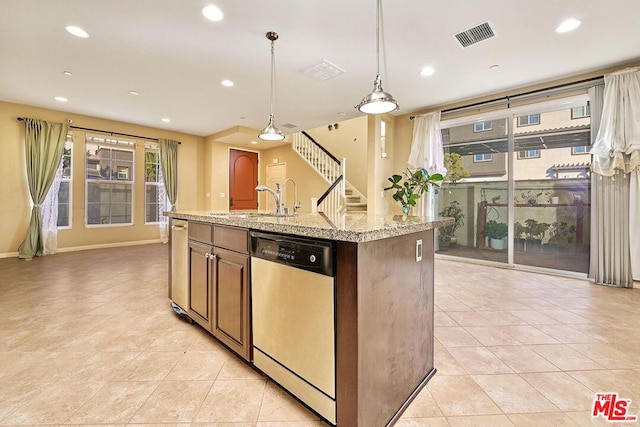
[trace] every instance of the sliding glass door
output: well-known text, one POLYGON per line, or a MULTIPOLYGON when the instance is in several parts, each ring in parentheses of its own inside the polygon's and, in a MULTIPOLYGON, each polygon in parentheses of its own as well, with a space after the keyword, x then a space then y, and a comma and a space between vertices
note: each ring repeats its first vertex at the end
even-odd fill
POLYGON ((461 120, 442 124, 443 141, 449 174, 447 181, 438 192, 439 215, 458 217, 457 226, 440 231, 438 253, 448 255, 487 261, 584 273, 588 271, 589 258, 590 128, 589 107, 585 97, 521 108, 467 121, 461 120))

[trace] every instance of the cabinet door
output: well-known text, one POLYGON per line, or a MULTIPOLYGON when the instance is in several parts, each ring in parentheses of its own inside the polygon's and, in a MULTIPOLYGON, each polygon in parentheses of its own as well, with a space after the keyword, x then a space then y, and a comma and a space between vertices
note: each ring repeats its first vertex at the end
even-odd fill
POLYGON ((189 292, 188 315, 207 330, 211 331, 212 319, 211 292, 211 287, 210 283, 211 277, 212 258, 213 247, 190 241, 189 242, 189 292))
POLYGON ((251 352, 250 337, 249 256, 215 247, 215 264, 213 286, 213 311, 214 315, 212 331, 213 335, 246 360, 250 360, 251 352))

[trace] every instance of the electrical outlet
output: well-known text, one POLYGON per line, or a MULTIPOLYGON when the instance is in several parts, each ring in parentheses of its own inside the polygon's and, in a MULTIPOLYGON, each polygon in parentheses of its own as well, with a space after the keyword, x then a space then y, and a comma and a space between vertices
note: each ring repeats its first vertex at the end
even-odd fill
POLYGON ((224 198, 225 197, 225 193, 223 192, 221 192, 220 195, 221 198, 224 198))
POLYGON ((423 254, 423 244, 422 239, 418 239, 417 241, 416 239, 416 262, 420 262, 422 260, 423 254))

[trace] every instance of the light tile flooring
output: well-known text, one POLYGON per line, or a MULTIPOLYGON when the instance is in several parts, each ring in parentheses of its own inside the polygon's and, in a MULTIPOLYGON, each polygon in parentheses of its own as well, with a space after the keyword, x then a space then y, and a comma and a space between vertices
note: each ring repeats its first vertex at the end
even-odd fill
MULTIPOLYGON (((324 425, 314 415, 266 379, 244 365, 200 329, 181 320, 170 311, 166 297, 167 247, 163 244, 59 254, 27 262, 16 259, 0 259, 0 425, 130 425, 261 427, 318 427, 324 425)), ((396 425, 402 427, 435 426, 540 426, 611 425, 600 418, 594 420, 589 416, 595 391, 618 392, 621 397, 632 399, 630 414, 640 415, 640 291, 599 287, 584 281, 441 260, 436 261, 436 366, 438 372, 396 425)))

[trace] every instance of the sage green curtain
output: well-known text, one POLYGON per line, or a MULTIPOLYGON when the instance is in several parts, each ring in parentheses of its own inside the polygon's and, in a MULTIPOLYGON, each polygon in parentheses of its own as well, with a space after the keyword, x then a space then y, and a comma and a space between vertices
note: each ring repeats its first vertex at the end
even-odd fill
POLYGON ((64 146, 69 128, 68 124, 46 122, 41 120, 25 118, 25 150, 27 179, 31 198, 33 205, 27 236, 19 248, 19 258, 30 259, 35 256, 41 256, 43 251, 42 220, 40 206, 44 200, 50 188, 60 164, 62 158, 64 146))
POLYGON ((177 150, 179 142, 167 139, 159 139, 161 167, 166 193, 171 206, 171 210, 174 212, 178 194, 177 193, 178 182, 177 181, 178 173, 177 150))

